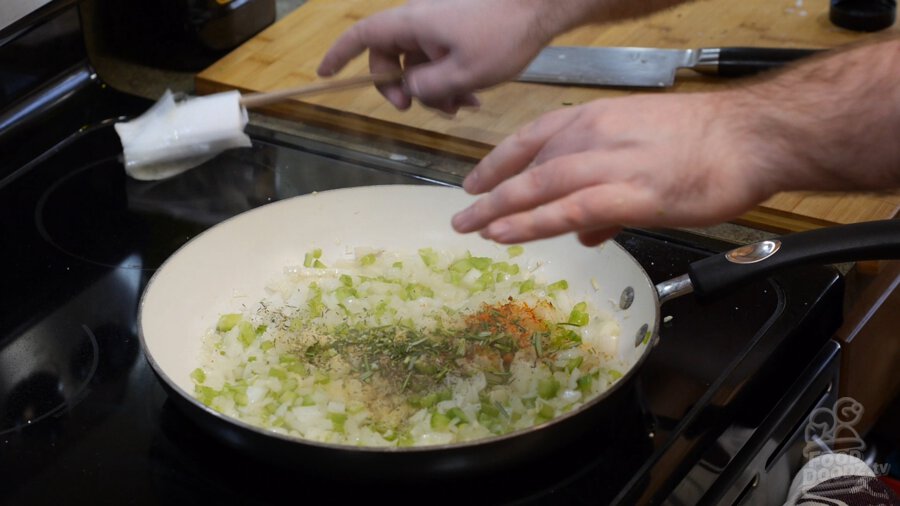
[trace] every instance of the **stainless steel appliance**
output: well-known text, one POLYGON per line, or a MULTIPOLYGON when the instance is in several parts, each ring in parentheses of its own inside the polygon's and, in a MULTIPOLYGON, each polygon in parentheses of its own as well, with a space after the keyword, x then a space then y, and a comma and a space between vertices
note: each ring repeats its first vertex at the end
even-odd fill
MULTIPOLYGON (((127 179, 119 160, 121 148, 111 126, 116 119, 141 114, 151 103, 104 86, 83 52, 77 2, 60 0, 36 8, 0 30, 0 259, 0 477, 0 504, 182 504, 187 503, 274 504, 286 501, 344 502, 531 504, 772 504, 782 499, 793 472, 799 469, 806 417, 815 408, 834 404, 840 347, 829 338, 841 319, 842 279, 830 268, 799 268, 753 284, 707 305, 688 297, 666 304, 660 342, 639 376, 641 410, 624 415, 635 430, 615 440, 593 433, 542 465, 435 488, 439 481, 381 487, 355 476, 321 476, 251 459, 203 432, 174 407, 141 354, 136 335, 137 302, 146 281, 167 256, 199 232, 228 217, 278 199, 338 187, 393 183, 458 184, 459 179, 406 160, 393 160, 330 143, 252 127, 253 148, 229 152, 174 179, 147 183, 127 179)), ((730 245, 683 232, 628 230, 617 238, 657 282, 684 272, 688 263, 730 245)))

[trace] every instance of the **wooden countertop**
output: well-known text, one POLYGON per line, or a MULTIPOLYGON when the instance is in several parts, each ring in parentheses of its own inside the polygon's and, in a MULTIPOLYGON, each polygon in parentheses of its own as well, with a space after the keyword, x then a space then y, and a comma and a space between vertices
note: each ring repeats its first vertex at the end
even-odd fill
MULTIPOLYGON (((372 89, 345 91, 302 100, 294 99, 264 110, 275 116, 369 134, 476 159, 521 125, 550 110, 601 98, 619 96, 635 91, 519 83, 506 83, 479 94, 483 106, 477 111, 464 111, 454 118, 448 118, 416 105, 409 111, 399 113, 372 89)), ((685 4, 651 17, 614 25, 585 27, 558 38, 556 45, 636 46, 680 48, 751 45, 777 47, 811 47, 830 48, 872 36, 836 28, 827 20, 828 2, 824 0, 710 0, 685 4)), ((318 81, 314 69, 331 43, 353 22, 369 14, 403 3, 397 0, 311 0, 196 76, 196 92, 204 94, 227 90, 264 91, 318 81)), ((777 232, 808 229, 828 225, 894 217, 900 209, 900 194, 835 194, 793 193, 777 195, 740 219, 739 223, 777 232)), ((641 91, 649 93, 708 90, 729 86, 727 81, 699 76, 688 71, 680 74, 675 87, 664 91, 641 91)), ((359 75, 367 71, 364 56, 351 63, 341 76, 359 75)), ((890 31, 900 34, 900 26, 895 25, 890 31)))

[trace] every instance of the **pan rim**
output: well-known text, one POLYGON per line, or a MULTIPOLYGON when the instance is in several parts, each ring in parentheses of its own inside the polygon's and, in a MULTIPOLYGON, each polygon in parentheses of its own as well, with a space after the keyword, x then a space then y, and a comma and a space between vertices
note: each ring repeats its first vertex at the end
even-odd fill
POLYGON ((508 433, 454 443, 404 447, 392 446, 359 446, 317 441, 271 431, 217 411, 202 403, 194 396, 182 388, 164 369, 151 352, 144 329, 144 313, 146 300, 158 278, 181 252, 218 227, 236 220, 245 219, 257 211, 274 206, 284 205, 296 199, 313 197, 317 194, 344 192, 351 190, 370 189, 382 187, 406 187, 412 189, 431 191, 464 191, 457 187, 392 184, 343 188, 310 193, 271 202, 231 217, 198 234, 183 244, 160 265, 148 281, 141 295, 137 316, 137 330, 141 350, 156 375, 170 390, 175 392, 191 406, 216 419, 263 437, 272 438, 291 445, 316 447, 322 449, 377 454, 419 454, 437 452, 444 453, 501 443, 531 433, 539 432, 592 409, 628 383, 645 361, 658 340, 661 310, 657 291, 645 269, 623 246, 613 239, 589 249, 598 251, 603 248, 612 247, 635 266, 644 277, 640 280, 647 285, 655 306, 652 325, 648 327, 649 337, 642 345, 644 349, 628 370, 607 389, 575 409, 542 423, 508 433))

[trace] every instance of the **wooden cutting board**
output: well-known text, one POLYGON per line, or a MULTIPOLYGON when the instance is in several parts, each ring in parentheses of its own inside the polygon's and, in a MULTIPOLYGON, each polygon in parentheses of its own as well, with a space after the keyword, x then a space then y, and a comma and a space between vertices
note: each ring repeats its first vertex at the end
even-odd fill
MULTIPOLYGON (((477 159, 523 124, 551 110, 606 97, 622 96, 633 91, 518 83, 507 83, 479 94, 483 106, 477 111, 464 111, 450 119, 418 106, 406 112, 395 111, 374 89, 343 91, 313 98, 293 100, 264 109, 271 115, 360 132, 477 159)), ((680 48, 751 45, 777 47, 833 47, 873 36, 840 29, 829 23, 827 0, 709 0, 685 4, 644 19, 613 25, 582 28, 559 38, 553 44, 680 48)), ((196 79, 197 93, 206 94, 232 89, 247 91, 266 91, 318 81, 315 70, 321 58, 333 41, 351 24, 369 14, 401 4, 400 0, 311 0, 199 74, 196 79)), ((777 195, 737 221, 776 232, 808 229, 826 225, 894 217, 900 208, 900 194, 844 194, 793 193, 777 195)), ((729 85, 727 81, 699 76, 688 71, 679 75, 675 88, 641 93, 664 93, 717 89, 729 85)), ((363 56, 350 64, 341 77, 366 73, 366 60, 363 56)), ((898 34, 900 25, 888 30, 898 34)))

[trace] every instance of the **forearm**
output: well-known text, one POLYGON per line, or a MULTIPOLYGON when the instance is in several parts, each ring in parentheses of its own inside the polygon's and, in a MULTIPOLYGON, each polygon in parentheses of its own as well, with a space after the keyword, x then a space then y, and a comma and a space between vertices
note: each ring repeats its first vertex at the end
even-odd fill
POLYGON ((746 107, 736 108, 750 112, 746 118, 735 118, 749 129, 750 137, 762 140, 755 147, 769 175, 774 190, 852 190, 875 191, 900 187, 900 38, 894 38, 851 48, 801 64, 768 80, 726 93, 728 99, 746 102, 746 107))

